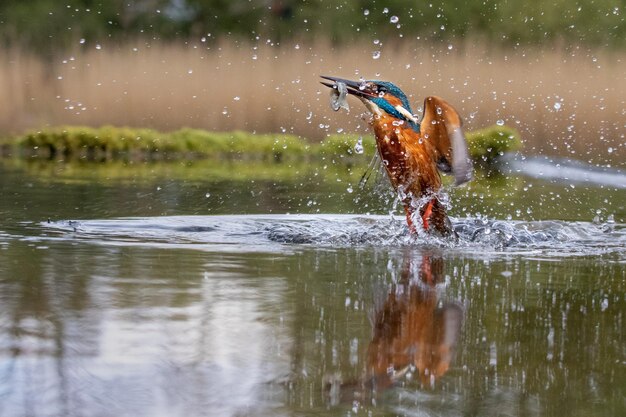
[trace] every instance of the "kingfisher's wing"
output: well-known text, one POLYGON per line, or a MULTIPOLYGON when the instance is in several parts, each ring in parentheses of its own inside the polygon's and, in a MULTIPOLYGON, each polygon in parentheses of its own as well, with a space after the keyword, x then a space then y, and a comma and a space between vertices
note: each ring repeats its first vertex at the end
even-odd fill
POLYGON ((421 136, 433 145, 435 153, 434 157, 440 170, 447 173, 452 172, 455 178, 455 184, 459 185, 471 180, 473 168, 467 147, 466 140, 462 131, 462 121, 456 110, 444 100, 435 96, 428 96, 424 102, 424 112, 420 127, 421 136))

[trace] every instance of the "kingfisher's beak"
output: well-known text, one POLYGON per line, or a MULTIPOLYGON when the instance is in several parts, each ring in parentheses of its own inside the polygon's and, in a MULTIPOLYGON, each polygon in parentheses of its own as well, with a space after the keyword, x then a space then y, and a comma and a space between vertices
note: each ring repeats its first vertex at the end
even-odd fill
POLYGON ((336 89, 337 88, 336 83, 340 82, 346 84, 348 94, 367 99, 377 97, 377 94, 369 88, 366 83, 359 81, 353 81, 335 77, 323 76, 319 76, 322 78, 328 80, 333 81, 333 83, 321 82, 325 86, 336 89))

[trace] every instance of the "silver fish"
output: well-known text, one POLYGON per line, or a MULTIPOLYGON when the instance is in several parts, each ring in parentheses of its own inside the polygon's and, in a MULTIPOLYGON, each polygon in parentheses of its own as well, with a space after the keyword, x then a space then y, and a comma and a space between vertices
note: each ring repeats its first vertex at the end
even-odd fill
POLYGON ((338 111, 340 108, 344 108, 347 111, 349 111, 349 106, 346 99, 348 92, 346 84, 342 82, 336 82, 334 87, 330 91, 330 99, 331 107, 334 111, 338 111))

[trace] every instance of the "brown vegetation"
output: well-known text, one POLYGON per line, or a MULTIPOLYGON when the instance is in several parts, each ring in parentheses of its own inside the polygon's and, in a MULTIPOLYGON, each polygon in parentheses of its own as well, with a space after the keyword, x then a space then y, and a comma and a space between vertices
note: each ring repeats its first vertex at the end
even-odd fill
POLYGON ((317 139, 341 130, 352 133, 365 132, 366 126, 359 116, 364 111, 359 102, 351 101, 352 114, 333 114, 328 105, 328 91, 318 83, 319 74, 392 80, 405 90, 419 113, 423 96, 434 94, 444 97, 454 105, 464 117, 468 130, 474 130, 501 120, 520 131, 528 153, 543 152, 620 165, 626 160, 625 130, 626 124, 626 53, 593 51, 574 48, 560 50, 524 49, 509 50, 493 49, 468 42, 456 45, 426 44, 414 40, 395 45, 362 44, 336 47, 326 43, 281 45, 224 43, 168 44, 140 41, 118 45, 90 45, 51 62, 45 62, 20 50, 0 51, 0 133, 18 133, 28 129, 65 124, 99 126, 106 124, 172 130, 184 127, 201 128, 213 131, 242 130, 261 132, 286 132, 317 139), (373 59, 372 52, 382 51, 380 59, 373 59))

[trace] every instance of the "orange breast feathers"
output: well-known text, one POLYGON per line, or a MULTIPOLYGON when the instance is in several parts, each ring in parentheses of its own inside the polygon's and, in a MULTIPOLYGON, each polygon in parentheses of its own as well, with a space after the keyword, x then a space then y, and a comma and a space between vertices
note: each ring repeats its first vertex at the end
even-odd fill
POLYGON ((384 113, 373 117, 372 124, 375 133, 378 150, 392 184, 397 189, 401 188, 406 193, 411 192, 415 197, 419 197, 427 193, 436 191, 441 188, 441 178, 436 165, 434 156, 436 152, 430 141, 416 132, 405 122, 384 113))

